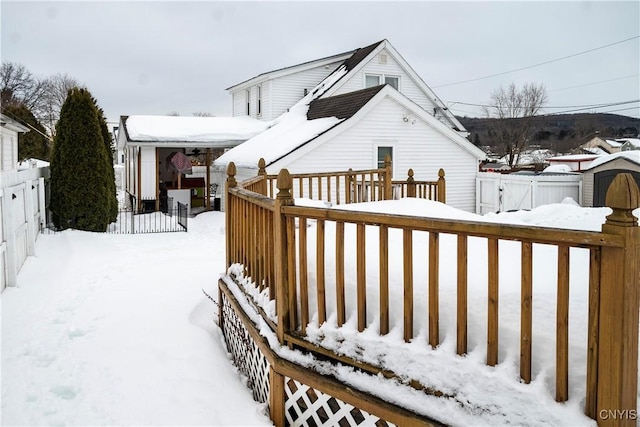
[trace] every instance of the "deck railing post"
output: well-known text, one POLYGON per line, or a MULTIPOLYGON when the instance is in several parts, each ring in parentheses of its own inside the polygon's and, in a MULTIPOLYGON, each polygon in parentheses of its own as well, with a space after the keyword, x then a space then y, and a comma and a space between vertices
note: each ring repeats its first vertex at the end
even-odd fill
POLYGON ((407 186, 407 197, 416 197, 416 186, 414 178, 414 173, 413 169, 409 169, 408 171, 407 186))
POLYGON ((349 168, 348 173, 346 178, 347 184, 345 191, 346 204, 357 202, 357 198, 356 194, 355 189, 354 177, 352 168, 349 168))
POLYGON ((445 173, 443 169, 441 168, 438 173, 439 178, 438 179, 438 190, 437 201, 441 202, 442 203, 446 203, 446 190, 445 173))
POLYGON ((227 168, 227 178, 225 184, 225 220, 226 264, 226 268, 230 267, 232 261, 232 228, 232 200, 229 190, 237 186, 237 182, 235 178, 236 172, 236 167, 234 163, 230 162, 227 168))
POLYGON ((269 378, 270 387, 269 394, 269 404, 270 418, 276 427, 283 427, 286 425, 285 406, 286 396, 284 380, 284 376, 276 371, 273 366, 270 367, 269 378))
POLYGON ((287 237, 287 220, 281 211, 283 206, 289 206, 294 205, 294 200, 291 192, 293 184, 291 176, 287 169, 282 169, 278 175, 277 182, 278 193, 275 200, 274 215, 274 253, 277 319, 277 334, 280 344, 284 346, 285 340, 285 335, 290 325, 291 316, 289 300, 290 283, 289 282, 289 263, 288 256, 291 251, 288 245, 292 244, 287 237))
POLYGON ((599 426, 635 426, 637 417, 638 349, 640 279, 640 229, 632 211, 640 206, 640 192, 631 174, 626 173, 617 175, 606 194, 606 205, 613 210, 602 227, 604 233, 620 235, 624 240, 624 247, 601 247, 599 318, 589 320, 597 323, 596 353, 597 361, 597 372, 588 372, 586 377, 596 375, 597 390, 587 390, 587 402, 597 401, 595 411, 587 406, 586 413, 597 420, 599 426))
POLYGON ((262 176, 263 178, 258 188, 257 189, 259 193, 266 196, 267 194, 267 180, 266 163, 264 159, 265 158, 260 158, 258 162, 258 176, 262 176))
POLYGON ((387 154, 385 157, 384 162, 385 175, 384 178, 384 200, 392 200, 392 165, 391 156, 387 154))

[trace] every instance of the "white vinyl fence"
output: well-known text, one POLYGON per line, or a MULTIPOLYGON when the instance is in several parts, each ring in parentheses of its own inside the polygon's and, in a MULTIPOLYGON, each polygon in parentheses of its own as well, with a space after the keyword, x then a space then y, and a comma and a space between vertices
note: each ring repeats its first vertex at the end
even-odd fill
POLYGON ((534 175, 504 174, 488 172, 479 172, 476 177, 476 213, 481 214, 506 211, 532 209, 545 204, 558 203, 567 197, 571 197, 582 206, 582 174, 540 174, 534 175))
POLYGON ((20 171, 14 170, 0 173, 0 292, 7 286, 15 286, 18 272, 28 256, 34 254, 35 242, 40 231, 46 220, 45 191, 45 180, 49 175, 49 167, 44 168, 34 168, 20 171))

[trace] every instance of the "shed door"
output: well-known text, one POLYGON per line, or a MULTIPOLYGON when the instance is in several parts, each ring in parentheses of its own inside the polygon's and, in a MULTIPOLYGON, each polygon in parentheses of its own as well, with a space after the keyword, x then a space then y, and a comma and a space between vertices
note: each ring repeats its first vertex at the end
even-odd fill
POLYGON ((606 193, 615 176, 620 173, 631 173, 640 188, 640 172, 630 170, 618 169, 612 169, 594 173, 594 183, 593 206, 596 207, 601 207, 605 206, 606 193))

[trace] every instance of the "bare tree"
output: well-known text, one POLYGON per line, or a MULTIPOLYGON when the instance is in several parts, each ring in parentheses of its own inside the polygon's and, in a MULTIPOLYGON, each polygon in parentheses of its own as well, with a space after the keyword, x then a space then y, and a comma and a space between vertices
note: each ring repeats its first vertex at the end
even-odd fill
POLYGON ((500 119, 489 127, 488 134, 494 144, 508 160, 509 166, 517 165, 520 156, 532 134, 532 120, 540 111, 547 101, 546 89, 543 84, 537 85, 532 83, 526 84, 520 89, 513 83, 506 88, 501 87, 493 92, 492 91, 490 105, 484 108, 484 112, 487 117, 500 119))
POLYGON ((0 93, 2 106, 15 105, 23 105, 32 111, 36 110, 44 97, 47 84, 45 79, 41 79, 34 76, 23 65, 10 62, 3 62, 0 68, 0 93))
POLYGON ((49 131, 52 136, 55 136, 55 127, 60 115, 60 111, 67 97, 69 90, 76 88, 83 88, 83 86, 74 78, 66 74, 59 73, 48 78, 46 82, 45 94, 37 112, 40 116, 40 120, 49 131))
POLYGON ((214 117, 214 115, 208 112, 195 112, 191 114, 195 117, 214 117))
POLYGON ((75 87, 81 87, 80 83, 74 78, 66 74, 57 74, 48 78, 36 77, 21 64, 9 62, 3 62, 0 71, 0 89, 2 106, 15 105, 23 105, 28 108, 37 119, 47 130, 50 136, 55 136, 55 126, 59 118, 60 111, 69 90, 75 87))

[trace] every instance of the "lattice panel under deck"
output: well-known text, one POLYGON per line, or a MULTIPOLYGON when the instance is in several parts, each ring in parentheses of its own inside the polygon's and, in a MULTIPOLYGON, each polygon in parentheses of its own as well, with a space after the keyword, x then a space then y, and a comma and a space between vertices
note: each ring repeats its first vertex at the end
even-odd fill
POLYGON ((248 378, 248 385, 252 390, 254 400, 264 403, 269 401, 269 373, 270 367, 267 359, 263 356, 258 347, 251 338, 248 332, 228 301, 223 294, 222 305, 224 320, 222 329, 226 344, 229 351, 232 355, 234 362, 242 374, 248 378))
POLYGON ((323 393, 288 377, 285 377, 285 388, 286 396, 285 411, 287 424, 291 426, 338 426, 342 427, 361 426, 376 426, 381 427, 394 425, 364 411, 331 396, 323 393))

